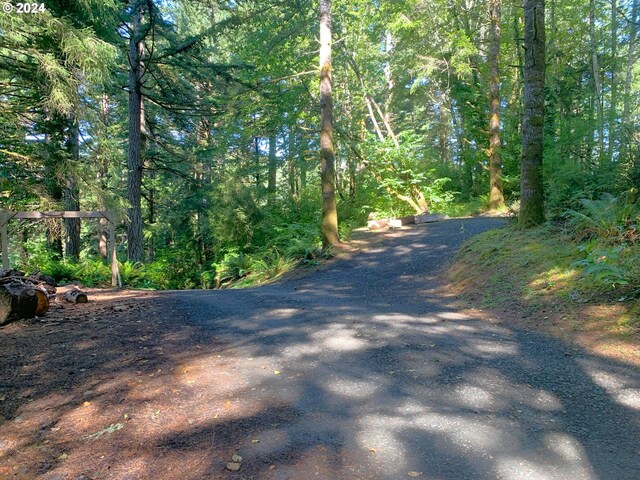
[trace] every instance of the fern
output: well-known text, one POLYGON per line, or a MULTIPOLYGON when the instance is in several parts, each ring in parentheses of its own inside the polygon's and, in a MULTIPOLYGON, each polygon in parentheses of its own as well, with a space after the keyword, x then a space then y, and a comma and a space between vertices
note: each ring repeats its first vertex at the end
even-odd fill
POLYGON ((637 202, 633 202, 633 194, 632 192, 616 197, 610 194, 603 194, 599 200, 582 199, 580 203, 582 207, 580 211, 574 210, 568 210, 569 222, 578 240, 582 240, 598 238, 612 244, 627 241, 634 243, 637 239, 638 225, 640 221, 640 207, 637 202))

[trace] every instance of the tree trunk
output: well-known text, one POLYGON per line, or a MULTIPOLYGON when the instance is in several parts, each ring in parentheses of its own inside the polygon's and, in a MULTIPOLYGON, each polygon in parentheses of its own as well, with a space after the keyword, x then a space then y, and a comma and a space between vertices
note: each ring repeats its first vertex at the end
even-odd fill
MULTIPOLYGON (((65 235, 64 239, 65 253, 65 258, 78 260, 81 248, 80 227, 80 219, 64 218, 63 222, 65 235)), ((67 168, 66 177, 66 183, 63 189, 63 193, 64 209, 70 211, 80 211, 79 191, 74 172, 67 168)), ((75 165, 79 160, 79 124, 75 115, 70 118, 67 136, 67 148, 70 155, 71 163, 75 165)))
POLYGON ((141 4, 136 4, 132 17, 129 44, 129 101, 128 164, 128 190, 129 212, 128 239, 127 258, 133 262, 144 262, 144 247, 141 205, 141 196, 143 172, 144 128, 144 117, 143 98, 141 89, 144 66, 142 62, 142 58, 144 47, 144 41, 141 26, 143 13, 141 4))
POLYGON ((299 147, 295 137, 295 131, 292 127, 289 129, 288 142, 288 152, 287 150, 289 177, 290 195, 293 201, 297 204, 300 200, 300 182, 299 167, 297 164, 297 152, 300 147, 299 147))
POLYGON ((331 0, 320 0, 320 93, 321 127, 320 145, 322 200, 322 232, 323 244, 325 248, 339 243, 337 209, 335 194, 335 155, 333 143, 333 111, 332 88, 332 72, 331 37, 332 33, 331 0))
POLYGON ((352 155, 348 155, 348 164, 349 186, 349 197, 355 197, 356 193, 356 171, 357 165, 356 158, 352 155))
POLYGON ((388 31, 385 35, 385 53, 386 61, 384 66, 385 82, 387 88, 386 97, 383 105, 384 107, 384 117, 385 123, 393 135, 392 122, 391 105, 393 101, 395 82, 391 65, 392 54, 395 46, 395 43, 392 34, 388 31))
MULTIPOLYGON (((56 206, 62 201, 63 193, 58 181, 59 175, 59 161, 57 149, 51 145, 51 134, 46 132, 44 140, 45 147, 43 152, 44 158, 44 188, 49 202, 56 206)), ((61 259, 63 255, 62 234, 61 236, 60 222, 56 219, 45 219, 46 241, 47 247, 55 257, 61 259)))
POLYGON ((254 164, 255 176, 256 190, 259 195, 261 191, 263 186, 262 184, 261 167, 261 158, 259 142, 259 137, 254 137, 254 164))
POLYGON ((544 13, 544 0, 525 0, 524 7, 525 22, 524 41, 525 52, 524 75, 524 109, 522 143, 521 172, 520 186, 521 198, 519 222, 520 226, 526 228, 540 224, 544 221, 544 198, 542 173, 543 151, 544 103, 545 65, 545 36, 544 13))
POLYGON ((300 144, 298 147, 298 164, 300 179, 300 187, 301 197, 307 186, 307 175, 308 169, 307 160, 305 157, 304 139, 301 135, 300 140, 300 144))
POLYGON ((617 136, 617 123, 616 125, 618 95, 617 80, 617 44, 618 40, 617 27, 617 0, 611 0, 611 24, 610 51, 611 55, 610 64, 610 102, 608 116, 608 137, 607 160, 613 162, 614 149, 617 136))
POLYGON ((29 254, 26 248, 26 244, 28 240, 28 234, 26 228, 23 224, 18 227, 17 232, 18 242, 17 246, 19 253, 19 257, 22 264, 25 264, 28 260, 29 254))
POLYGON ((631 92, 633 77, 633 71, 636 60, 636 49, 638 33, 638 16, 640 4, 640 0, 633 0, 631 15, 630 29, 628 45, 627 61, 625 77, 623 108, 622 119, 621 123, 624 137, 621 142, 621 153, 624 151, 625 160, 629 158, 631 140, 629 137, 632 133, 634 129, 630 122, 632 98, 631 92))
POLYGON ((500 133, 500 93, 499 89, 500 81, 499 63, 500 43, 501 0, 490 0, 489 5, 490 24, 488 61, 489 65, 489 92, 490 108, 489 131, 489 164, 490 186, 490 197, 489 206, 491 210, 501 209, 505 206, 502 181, 502 167, 500 153, 501 142, 500 133))
POLYGON ((597 114, 598 153, 598 158, 602 160, 604 152, 604 115, 603 110, 602 87, 597 49, 598 45, 595 28, 595 0, 590 0, 590 11, 589 15, 590 35, 590 40, 592 55, 592 72, 594 84, 595 100, 595 106, 597 114))
POLYGON ((273 202, 276 192, 277 164, 277 137, 275 133, 272 133, 269 137, 268 167, 268 175, 267 198, 269 204, 273 204, 273 202))
MULTIPOLYGON (((210 203, 207 186, 212 183, 212 171, 211 164, 205 160, 198 164, 198 171, 195 175, 195 179, 203 190, 201 195, 199 208, 196 214, 196 229, 195 236, 197 240, 198 248, 198 257, 201 266, 208 263, 213 259, 211 231, 210 224, 210 203)), ((205 149, 211 147, 211 127, 209 119, 204 116, 200 118, 197 130, 197 136, 196 140, 199 147, 205 149)))
MULTIPOLYGON (((107 210, 107 207, 105 195, 108 185, 107 186, 108 165, 106 156, 102 152, 96 156, 96 161, 98 188, 97 200, 98 210, 103 211, 107 210)), ((98 251, 103 259, 107 259, 109 250, 108 247, 108 229, 109 227, 107 219, 101 218, 98 224, 98 251)), ((101 99, 101 105, 100 118, 102 125, 106 133, 109 122, 109 98, 107 93, 103 93, 101 99)))

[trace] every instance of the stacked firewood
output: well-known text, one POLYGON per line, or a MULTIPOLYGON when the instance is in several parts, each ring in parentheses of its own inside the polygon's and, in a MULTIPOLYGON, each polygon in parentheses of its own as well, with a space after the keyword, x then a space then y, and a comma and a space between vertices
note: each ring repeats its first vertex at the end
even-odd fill
POLYGON ((55 298, 56 290, 55 280, 50 276, 37 272, 27 275, 23 272, 16 270, 0 270, 0 325, 19 319, 27 319, 45 315, 49 308, 50 299, 55 298))

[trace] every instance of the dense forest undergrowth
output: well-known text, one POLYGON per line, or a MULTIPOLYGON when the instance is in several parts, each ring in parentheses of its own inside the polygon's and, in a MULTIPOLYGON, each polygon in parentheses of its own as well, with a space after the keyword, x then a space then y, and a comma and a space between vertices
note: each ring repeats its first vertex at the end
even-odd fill
MULTIPOLYGON (((204 263, 195 250, 174 245, 159 248, 155 253, 154 260, 146 263, 127 261, 125 248, 118 248, 119 268, 123 284, 130 288, 160 289, 227 288, 239 288, 258 285, 275 279, 293 269, 317 265, 334 255, 331 249, 323 249, 317 214, 319 202, 303 201, 293 207, 285 205, 256 209, 247 219, 242 210, 226 209, 228 221, 220 223, 230 231, 216 232, 219 238, 231 237, 209 263, 204 263), (239 247, 238 236, 243 238, 239 247)), ((79 282, 86 286, 108 286, 111 281, 110 264, 98 253, 95 229, 89 224, 84 230, 83 239, 88 248, 82 249, 78 259, 67 259, 54 256, 39 237, 23 245, 22 254, 17 260, 17 267, 25 272, 40 271, 52 276, 60 283, 79 282)), ((368 216, 364 210, 352 207, 357 206, 356 199, 341 205, 341 238, 348 244, 353 229, 366 226, 368 216)), ((438 211, 453 216, 464 216, 483 212, 483 198, 473 202, 442 204, 438 211)), ((398 217, 411 213, 401 205, 390 205, 388 210, 376 209, 377 218, 398 217)))

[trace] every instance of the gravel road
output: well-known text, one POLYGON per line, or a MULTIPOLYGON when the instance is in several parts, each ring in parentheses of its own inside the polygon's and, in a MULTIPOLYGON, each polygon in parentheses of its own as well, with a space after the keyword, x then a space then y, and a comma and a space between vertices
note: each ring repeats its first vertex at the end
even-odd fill
POLYGON ((212 444, 234 448, 242 458, 239 472, 212 471, 212 477, 236 479, 403 479, 444 480, 483 479, 525 480, 640 479, 640 372, 632 367, 596 357, 542 335, 494 325, 464 315, 451 306, 452 299, 437 293, 441 271, 463 241, 478 232, 504 224, 500 219, 466 219, 419 226, 391 234, 371 250, 330 264, 309 276, 254 289, 240 290, 179 292, 168 294, 187 314, 187 322, 216 336, 226 365, 224 375, 212 372, 210 387, 237 405, 234 415, 212 421, 210 429, 212 444))

